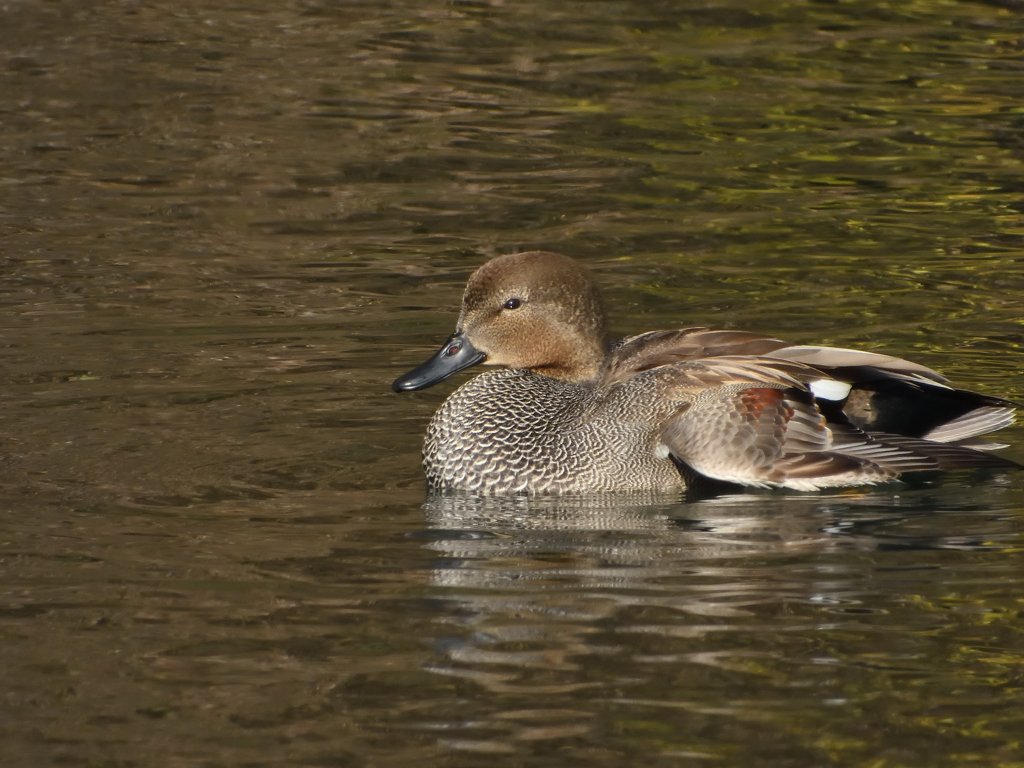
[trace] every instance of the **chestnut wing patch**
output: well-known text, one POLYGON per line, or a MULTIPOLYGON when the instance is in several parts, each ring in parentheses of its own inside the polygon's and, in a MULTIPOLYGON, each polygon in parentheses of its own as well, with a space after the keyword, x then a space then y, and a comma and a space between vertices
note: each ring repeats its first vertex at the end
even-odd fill
POLYGON ((879 441, 847 423, 828 424, 807 387, 791 378, 794 371, 759 367, 760 381, 736 381, 747 376, 731 360, 703 361, 703 375, 692 370, 677 381, 685 391, 687 379, 700 378, 706 386, 712 372, 724 375, 718 385, 691 392, 689 406, 666 424, 662 432, 662 441, 676 460, 698 474, 716 480, 761 487, 783 487, 805 490, 855 484, 868 484, 890 479, 903 472, 936 468, 939 464, 934 457, 923 455, 908 448, 879 441))
POLYGON ((816 470, 828 473, 860 467, 859 463, 820 455, 832 447, 832 435, 809 392, 791 388, 730 384, 701 393, 690 408, 667 424, 662 433, 662 440, 677 459, 699 474, 710 478, 749 485, 771 486, 784 485, 790 472, 802 475, 816 470))

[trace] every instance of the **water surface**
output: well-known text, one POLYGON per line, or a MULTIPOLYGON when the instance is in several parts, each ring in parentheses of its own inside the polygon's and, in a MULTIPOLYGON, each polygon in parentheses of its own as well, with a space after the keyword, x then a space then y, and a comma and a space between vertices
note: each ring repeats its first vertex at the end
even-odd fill
MULTIPOLYGON (((617 333, 703 323, 899 354, 940 369, 967 387, 1024 401, 1024 106, 1024 16, 1017 2, 390 2, 92 3, 61 0, 0 5, 0 315, 2 642, 1 742, 5 765, 160 766, 621 765, 916 766, 1024 764, 1023 477, 983 472, 833 494, 755 493, 710 498, 426 499, 418 460, 424 424, 453 384, 399 397, 388 385, 450 334, 465 277, 489 256, 518 249, 554 249, 586 261, 606 288, 617 333)), ((1024 461, 1024 429, 1007 429, 1008 455, 1024 461)))

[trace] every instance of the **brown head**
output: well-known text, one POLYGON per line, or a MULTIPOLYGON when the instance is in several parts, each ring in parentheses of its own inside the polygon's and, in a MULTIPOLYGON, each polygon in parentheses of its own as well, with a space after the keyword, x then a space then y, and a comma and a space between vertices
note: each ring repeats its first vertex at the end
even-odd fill
POLYGON ((588 272, 574 260, 556 253, 533 251, 500 256, 483 265, 468 280, 456 332, 433 358, 395 382, 393 388, 398 391, 424 388, 475 363, 516 368, 526 368, 554 378, 582 382, 597 376, 606 353, 605 313, 597 288, 588 272))

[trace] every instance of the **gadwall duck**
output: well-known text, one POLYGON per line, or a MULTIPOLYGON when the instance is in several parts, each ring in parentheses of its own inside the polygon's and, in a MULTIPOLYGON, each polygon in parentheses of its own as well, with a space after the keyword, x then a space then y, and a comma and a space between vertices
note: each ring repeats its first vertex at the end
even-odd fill
POLYGON ((984 451, 993 447, 976 438, 1012 424, 1015 403, 951 387, 941 375, 921 365, 886 355, 839 348, 795 346, 761 334, 696 327, 644 333, 607 345, 605 312, 596 285, 584 267, 564 255, 536 251, 500 256, 481 266, 468 280, 455 332, 431 359, 393 382, 395 392, 424 389, 478 363, 501 368, 471 378, 448 397, 429 423, 424 449, 424 467, 430 488, 495 493, 572 493, 675 490, 703 480, 748 486, 812 490, 879 483, 906 472, 980 466, 1020 467, 984 451))

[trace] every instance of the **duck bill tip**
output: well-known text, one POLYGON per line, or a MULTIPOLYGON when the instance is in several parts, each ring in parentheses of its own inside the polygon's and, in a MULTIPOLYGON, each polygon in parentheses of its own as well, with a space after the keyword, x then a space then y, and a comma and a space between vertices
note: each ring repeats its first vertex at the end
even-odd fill
POLYGON ((457 332, 450 337, 437 352, 421 365, 395 379, 392 385, 393 391, 397 393, 422 390, 438 383, 463 370, 484 361, 487 357, 472 345, 462 332, 457 332))

